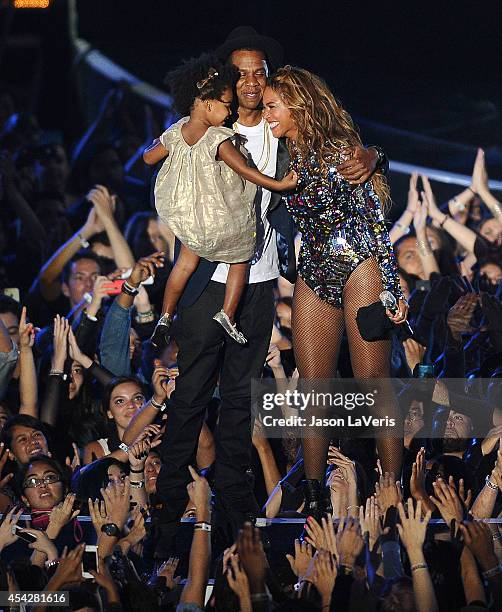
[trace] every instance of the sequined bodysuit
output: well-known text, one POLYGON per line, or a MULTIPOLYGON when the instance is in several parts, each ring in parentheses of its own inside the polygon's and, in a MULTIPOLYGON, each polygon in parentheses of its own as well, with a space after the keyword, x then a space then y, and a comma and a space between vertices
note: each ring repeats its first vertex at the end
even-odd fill
POLYGON ((392 292, 397 299, 402 297, 397 271, 397 265, 379 200, 369 180, 365 185, 353 186, 337 172, 336 166, 341 160, 334 155, 328 161, 328 172, 324 176, 314 154, 307 160, 303 160, 299 154, 292 159, 292 167, 298 175, 298 184, 295 192, 286 197, 286 205, 302 235, 298 272, 307 285, 323 300, 338 308, 342 308, 342 292, 350 275, 366 258, 375 257, 382 277, 383 288, 392 292))

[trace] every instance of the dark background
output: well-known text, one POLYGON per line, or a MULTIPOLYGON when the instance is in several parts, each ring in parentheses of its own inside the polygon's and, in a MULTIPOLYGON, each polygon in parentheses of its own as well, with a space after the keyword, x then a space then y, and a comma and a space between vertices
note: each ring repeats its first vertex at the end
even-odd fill
MULTIPOLYGON (((137 76, 162 88, 163 75, 182 58, 213 48, 223 41, 230 30, 237 25, 252 25, 260 32, 277 38, 284 45, 286 61, 310 69, 324 77, 359 124, 364 142, 380 143, 392 159, 470 174, 477 145, 486 148, 490 178, 502 178, 502 73, 502 3, 497 0, 483 0, 476 2, 339 2, 201 2, 77 0, 78 34, 137 76)), ((36 93, 36 108, 45 127, 59 127, 63 117, 76 112, 68 103, 68 87, 71 82, 71 54, 68 30, 67 0, 54 0, 51 9, 46 11, 16 11, 8 30, 10 41, 2 56, 2 80, 19 85, 20 94, 36 67, 42 64, 41 75, 31 87, 31 93, 36 93), (32 39, 31 51, 12 44, 16 37, 32 39)), ((2 31, 6 31, 5 16, 0 13, 2 31)))

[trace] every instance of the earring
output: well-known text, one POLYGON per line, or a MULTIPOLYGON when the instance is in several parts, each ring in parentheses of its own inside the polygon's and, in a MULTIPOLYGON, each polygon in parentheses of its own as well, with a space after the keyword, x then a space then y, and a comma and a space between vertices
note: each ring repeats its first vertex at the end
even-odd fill
POLYGON ((208 110, 210 113, 211 109, 211 104, 209 103, 207 103, 208 110))

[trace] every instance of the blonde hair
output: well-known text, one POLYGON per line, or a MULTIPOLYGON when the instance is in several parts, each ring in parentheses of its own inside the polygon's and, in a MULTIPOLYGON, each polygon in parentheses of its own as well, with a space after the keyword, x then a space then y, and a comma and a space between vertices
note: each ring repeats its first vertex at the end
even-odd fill
MULTIPOLYGON (((314 152, 319 161, 323 173, 327 172, 328 166, 325 157, 338 153, 343 146, 363 145, 358 132, 349 114, 336 99, 325 82, 319 77, 304 69, 287 65, 279 70, 269 79, 268 86, 279 94, 291 113, 292 117, 298 128, 298 137, 295 145, 302 157, 307 158, 314 152)), ((372 177, 373 188, 383 205, 389 200, 390 192, 387 182, 383 174, 377 170, 372 177)), ((292 153, 293 144, 288 139, 288 147, 292 153)))

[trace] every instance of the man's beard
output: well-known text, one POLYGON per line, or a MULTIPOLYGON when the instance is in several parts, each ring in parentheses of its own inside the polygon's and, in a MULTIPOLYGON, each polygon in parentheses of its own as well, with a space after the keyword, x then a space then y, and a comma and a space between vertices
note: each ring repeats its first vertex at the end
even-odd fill
POLYGON ((470 438, 443 438, 443 453, 464 452, 469 447, 470 438))

